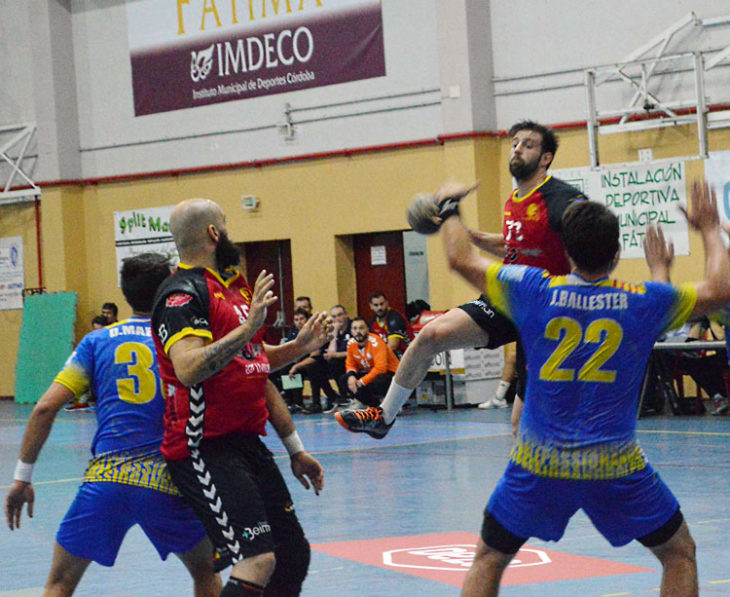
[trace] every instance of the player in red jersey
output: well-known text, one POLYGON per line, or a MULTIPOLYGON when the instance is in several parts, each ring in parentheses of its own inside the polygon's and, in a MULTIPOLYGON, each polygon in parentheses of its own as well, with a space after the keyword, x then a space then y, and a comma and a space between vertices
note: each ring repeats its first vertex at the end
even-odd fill
MULTIPOLYGON (((509 132, 512 141, 509 169, 517 184, 504 207, 502 233, 470 231, 471 243, 511 264, 524 264, 543 268, 556 275, 567 274, 570 270, 560 236, 562 214, 573 201, 585 199, 580 190, 546 173, 556 153, 558 143, 553 131, 531 120, 515 123, 509 132)), ((470 347, 497 348, 517 339, 517 332, 512 323, 491 306, 485 295, 452 310, 425 325, 405 352, 393 381, 380 407, 361 412, 347 411, 340 414, 340 423, 352 432, 365 432, 378 439, 384 437, 400 409, 414 389, 424 378, 435 355, 446 350, 470 347)), ((524 356, 518 342, 517 367, 517 394, 524 397, 524 356)), ((522 403, 516 399, 512 417, 518 418, 522 403)))
POLYGON ((396 356, 400 360, 414 336, 411 326, 405 317, 390 307, 387 297, 381 292, 377 292, 371 295, 369 303, 373 316, 368 325, 371 333, 379 335, 385 341, 396 356))
POLYGON ((151 321, 166 401, 165 426, 162 451, 174 482, 197 515, 216 548, 216 571, 233 564, 230 578, 221 595, 229 597, 256 595, 298 596, 308 568, 311 550, 295 513, 289 492, 273 457, 259 437, 265 434, 265 423, 269 419, 290 454, 292 471, 306 488, 322 489, 324 477, 321 465, 304 450, 284 401, 268 378, 271 368, 278 368, 323 345, 328 340, 326 312, 312 316, 294 341, 278 346, 265 345, 261 328, 268 308, 277 300, 272 291, 273 276, 262 271, 252 290, 237 268, 240 256, 237 246, 228 239, 224 213, 216 203, 205 199, 192 199, 180 203, 171 213, 170 228, 181 258, 178 270, 160 286, 151 321))

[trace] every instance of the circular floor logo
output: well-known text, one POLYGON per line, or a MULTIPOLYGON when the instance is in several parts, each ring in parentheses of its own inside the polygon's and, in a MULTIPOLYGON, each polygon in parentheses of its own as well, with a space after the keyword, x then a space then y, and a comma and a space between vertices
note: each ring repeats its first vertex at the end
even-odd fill
MULTIPOLYGON (((469 569, 474 558, 476 546, 472 544, 450 544, 412 548, 398 549, 383 552, 383 565, 399 568, 408 568, 451 571, 459 571, 463 572, 469 569)), ((551 562, 550 558, 544 551, 530 548, 522 548, 510 564, 510 568, 545 565, 551 562)))

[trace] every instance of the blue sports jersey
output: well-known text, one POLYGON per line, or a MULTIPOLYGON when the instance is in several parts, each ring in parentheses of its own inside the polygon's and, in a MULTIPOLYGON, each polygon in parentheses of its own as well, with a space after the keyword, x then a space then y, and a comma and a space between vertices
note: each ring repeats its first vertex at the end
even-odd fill
POLYGON ((91 447, 93 458, 85 474, 85 481, 109 481, 151 488, 177 495, 177 490, 170 480, 160 452, 163 433, 163 417, 166 405, 160 389, 159 373, 151 331, 149 317, 133 317, 92 332, 83 338, 54 381, 62 384, 78 396, 91 389, 97 400, 96 411, 98 425, 91 447))
POLYGON ((573 274, 566 276, 550 276, 546 271, 535 268, 494 264, 487 271, 487 294, 491 303, 514 322, 519 331, 526 355, 528 372, 525 404, 517 443, 510 457, 511 461, 539 476, 568 479, 612 479, 626 476, 646 467, 646 460, 635 439, 635 425, 639 394, 646 365, 656 339, 666 330, 683 325, 695 307, 697 295, 694 285, 678 287, 652 282, 634 285, 607 278, 590 283, 573 274))

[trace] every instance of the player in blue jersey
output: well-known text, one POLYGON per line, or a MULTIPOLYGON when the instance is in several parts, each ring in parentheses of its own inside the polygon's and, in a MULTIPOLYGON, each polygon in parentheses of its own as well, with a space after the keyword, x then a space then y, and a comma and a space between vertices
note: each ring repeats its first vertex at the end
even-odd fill
POLYGON ((222 587, 219 575, 214 573, 212 546, 191 508, 183 501, 171 480, 160 451, 165 403, 161 390, 150 325, 150 314, 156 289, 170 273, 167 259, 161 255, 149 253, 124 260, 121 272, 121 288, 134 313, 133 317, 93 332, 84 337, 34 409, 24 435, 13 483, 4 502, 9 529, 19 528, 23 504, 28 503, 28 516, 33 516, 34 490, 31 481, 32 468, 51 429, 56 414, 69 400, 89 390, 96 396, 98 427, 91 446, 92 457, 77 494, 57 533, 52 566, 46 585, 46 595, 71 595, 91 560, 108 567, 113 565, 125 534, 134 524, 139 524, 164 561, 172 551, 180 558, 193 577, 195 596, 218 596, 222 587))
MULTIPOLYGON (((571 265, 571 274, 552 277, 547 271, 525 266, 502 265, 471 249, 468 233, 458 216, 458 195, 466 188, 456 184, 444 185, 439 194, 442 205, 451 205, 441 229, 450 267, 489 297, 491 304, 515 323, 525 348, 528 371, 525 407, 509 464, 487 505, 475 559, 465 581, 462 596, 496 596, 503 571, 528 537, 559 541, 573 513, 582 508, 602 535, 615 547, 637 540, 649 548, 663 564, 661 596, 695 596, 698 592, 695 546, 676 499, 649 464, 637 442, 635 430, 638 399, 644 370, 656 339, 666 330, 681 326, 690 317, 704 315, 730 301, 730 259, 723 244, 714 194, 705 185, 692 185, 690 224, 701 233, 706 255, 706 279, 677 287, 656 281, 633 285, 609 278, 620 256, 618 219, 603 205, 589 200, 571 205, 562 217, 563 240, 571 265)), ((654 279, 661 279, 654 268, 662 266, 661 253, 668 254, 657 229, 648 229, 647 254, 654 279)))

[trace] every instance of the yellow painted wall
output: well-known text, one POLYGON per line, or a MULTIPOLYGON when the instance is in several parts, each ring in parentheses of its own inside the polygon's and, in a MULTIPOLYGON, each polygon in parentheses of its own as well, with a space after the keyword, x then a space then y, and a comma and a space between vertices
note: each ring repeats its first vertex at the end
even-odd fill
MULTIPOLYGON (((121 318, 131 315, 117 284, 113 212, 175 204, 189 197, 208 197, 218 202, 227 214, 229 233, 234 242, 291 239, 294 295, 310 295, 315 305, 324 309, 339 301, 354 313, 356 300, 351 234, 406 229, 405 210, 414 192, 435 190, 443 180, 481 181, 478 191, 462 205, 464 220, 472 227, 495 231, 500 229, 503 204, 513 185, 506 166, 510 140, 482 137, 417 148, 244 169, 84 186, 43 189, 42 201, 43 276, 49 291, 75 290, 79 295, 77 338, 89 331, 89 322, 106 300, 118 303, 121 318), (258 212, 245 212, 241 207, 241 195, 254 194, 262 201, 258 212)), ((652 147, 655 158, 690 156, 698 153, 694 126, 675 129, 599 137, 602 164, 637 161, 637 149, 652 147)), ((474 291, 447 270, 439 237, 428 239, 430 292, 433 309, 445 309, 474 298, 474 291)), ((36 287, 35 218, 32 204, 0 207, 0 236, 24 235, 26 285, 36 287)), ((15 358, 21 311, 0 311, 0 395, 13 394, 15 358)), ((555 168, 586 166, 589 159, 585 129, 560 131, 561 144, 554 163, 555 168)), ((673 279, 679 282, 698 278, 703 261, 698 238, 692 237, 690 256, 678 257, 673 279)), ((617 276, 632 280, 644 279, 649 272, 641 260, 626 260, 619 265, 617 276)), ((730 131, 711 131, 710 148, 717 151, 730 149, 730 131)), ((688 178, 702 174, 701 160, 687 163, 688 178)))

